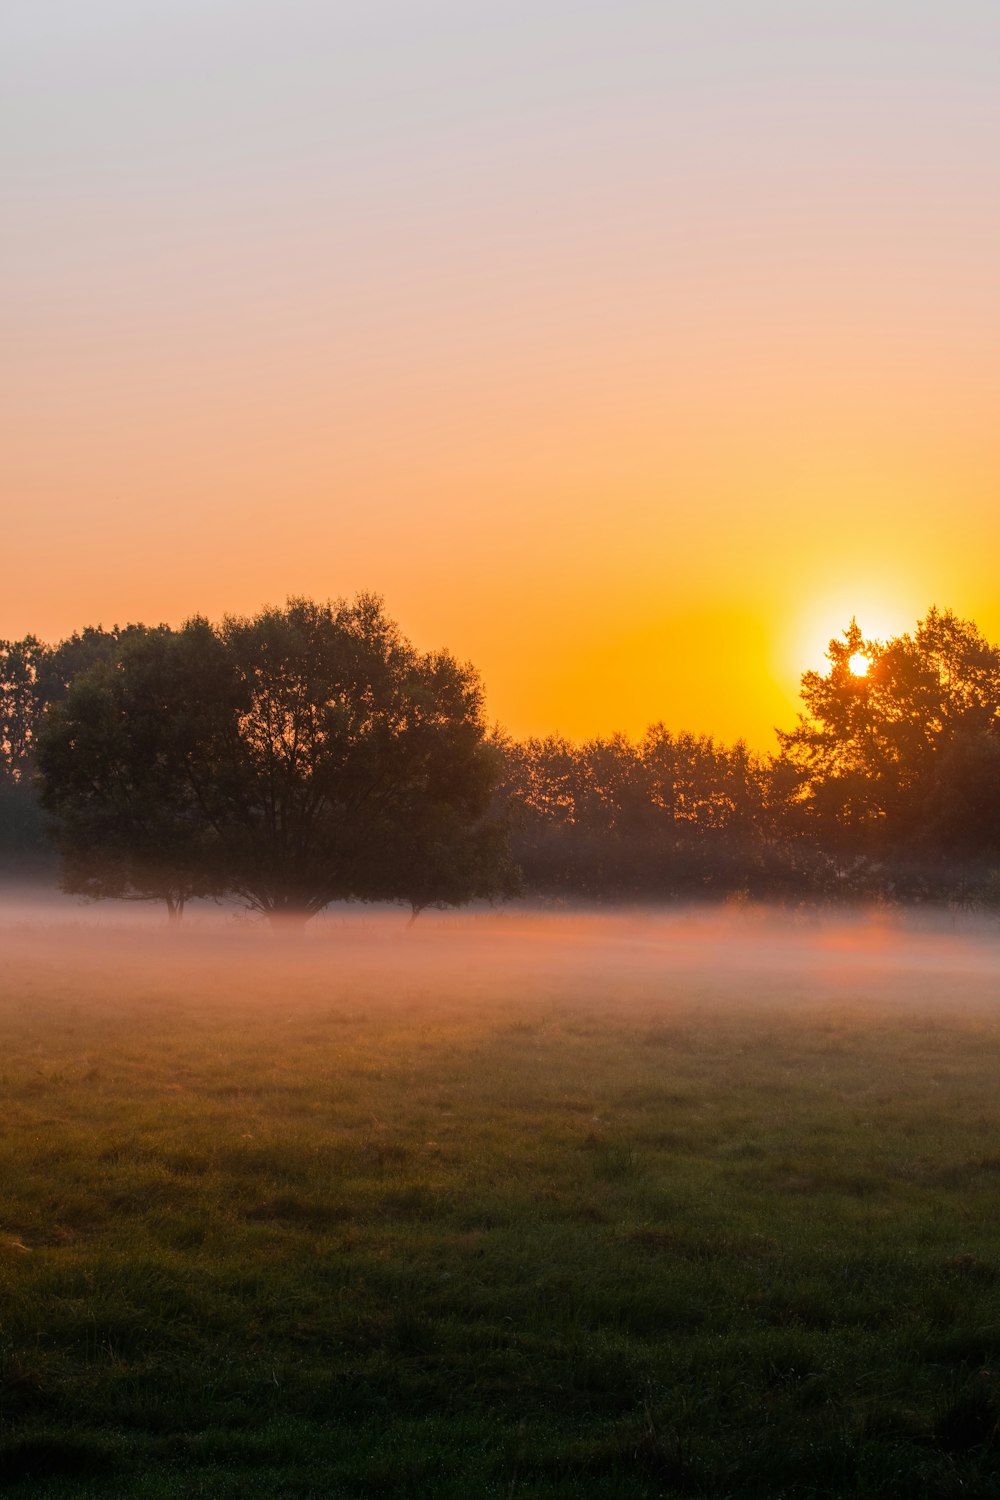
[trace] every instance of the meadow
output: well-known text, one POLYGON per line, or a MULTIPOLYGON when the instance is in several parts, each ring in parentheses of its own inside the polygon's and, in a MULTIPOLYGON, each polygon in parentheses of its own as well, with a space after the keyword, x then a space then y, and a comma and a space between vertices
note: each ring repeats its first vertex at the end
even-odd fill
POLYGON ((0 1485, 42 1500, 111 1495, 147 1499, 401 1496, 567 1500, 578 1497, 993 1497, 1000 1485, 1000 932, 907 928, 891 918, 787 920, 741 912, 616 918, 503 914, 418 920, 360 912, 287 939, 242 922, 193 922, 178 938, 142 921, 7 916, 0 967, 0 1485))

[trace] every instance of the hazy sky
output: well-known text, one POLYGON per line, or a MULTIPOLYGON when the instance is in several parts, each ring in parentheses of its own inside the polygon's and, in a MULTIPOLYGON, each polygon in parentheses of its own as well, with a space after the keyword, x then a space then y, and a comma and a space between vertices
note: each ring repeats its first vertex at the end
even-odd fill
POLYGON ((0 634, 57 636, 83 624, 251 610, 295 592, 328 597, 374 588, 418 646, 446 645, 481 668, 491 713, 515 732, 639 732, 650 720, 770 744, 770 727, 793 717, 798 676, 854 611, 872 634, 906 629, 932 603, 951 606, 1000 637, 1000 4, 995 0, 503 0, 5 0, 0 51, 4 570, 0 634))

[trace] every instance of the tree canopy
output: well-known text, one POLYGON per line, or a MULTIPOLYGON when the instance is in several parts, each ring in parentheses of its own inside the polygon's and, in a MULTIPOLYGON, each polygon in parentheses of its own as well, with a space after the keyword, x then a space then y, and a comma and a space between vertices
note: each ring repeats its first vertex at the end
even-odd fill
POLYGON ((335 899, 408 901, 415 907, 455 903, 508 888, 510 877, 503 830, 491 806, 498 761, 488 740, 478 676, 447 653, 417 653, 372 595, 322 605, 300 598, 248 618, 227 617, 218 627, 198 617, 179 630, 134 631, 117 652, 75 676, 64 698, 50 708, 40 733, 38 759, 45 804, 58 819, 68 885, 91 894, 159 895, 175 906, 196 894, 232 894, 268 916, 306 919, 335 899))
POLYGON ((825 843, 854 851, 898 855, 904 845, 918 846, 925 832, 928 799, 940 782, 956 742, 995 737, 1000 731, 1000 649, 987 643, 973 624, 932 608, 914 631, 884 642, 865 640, 855 620, 829 648, 827 673, 807 672, 801 680, 805 709, 795 729, 778 735, 783 756, 798 776, 798 804, 808 826, 825 843), (861 654, 868 660, 868 672, 858 676, 851 670, 851 658, 861 654))
POLYGON ((486 727, 479 677, 448 653, 415 651, 373 595, 323 605, 303 599, 216 624, 197 616, 182 627, 87 628, 50 648, 33 636, 0 645, 0 845, 19 858, 42 838, 38 793, 55 826, 67 889, 88 895, 162 899, 176 914, 192 896, 230 896, 273 918, 304 919, 340 899, 404 901, 415 910, 509 892, 616 900, 734 896, 791 900, 866 896, 1000 900, 1000 650, 954 613, 932 609, 912 632, 884 641, 866 639, 855 621, 830 644, 826 669, 802 676, 802 713, 773 756, 653 724, 639 741, 618 734, 576 744, 557 736, 518 742, 486 727))

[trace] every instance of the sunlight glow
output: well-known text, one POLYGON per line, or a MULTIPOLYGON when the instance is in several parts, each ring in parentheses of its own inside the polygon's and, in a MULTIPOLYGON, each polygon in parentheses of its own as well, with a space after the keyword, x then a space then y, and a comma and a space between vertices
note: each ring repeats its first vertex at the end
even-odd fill
MULTIPOLYGON (((800 672, 807 669, 826 674, 830 665, 828 651, 831 640, 842 640, 852 618, 856 619, 866 642, 886 641, 911 629, 922 608, 918 599, 914 602, 907 598, 901 585, 858 579, 849 586, 818 592, 798 616, 790 615, 790 628, 786 637, 786 656, 789 670, 800 672)), ((860 672, 853 663, 850 669, 858 675, 865 675, 870 667, 869 658, 863 658, 865 663, 860 672)))
POLYGON ((863 677, 868 674, 870 666, 870 662, 867 656, 859 652, 852 655, 849 659, 848 665, 851 672, 854 676, 863 677))

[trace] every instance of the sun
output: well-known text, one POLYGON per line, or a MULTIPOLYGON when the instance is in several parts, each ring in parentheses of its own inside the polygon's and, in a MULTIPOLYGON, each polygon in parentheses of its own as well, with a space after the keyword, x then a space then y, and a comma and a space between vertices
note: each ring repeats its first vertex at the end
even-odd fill
MULTIPOLYGON (((792 617, 788 638, 788 667, 797 671, 810 670, 824 677, 831 668, 830 645, 834 641, 842 648, 851 621, 856 620, 861 632, 860 645, 884 642, 901 635, 910 626, 913 617, 902 602, 900 590, 882 581, 880 598, 874 585, 866 587, 857 580, 850 585, 812 594, 808 608, 797 618, 792 617)), ((861 650, 853 652, 848 659, 850 672, 857 677, 870 676, 873 660, 861 650)))

